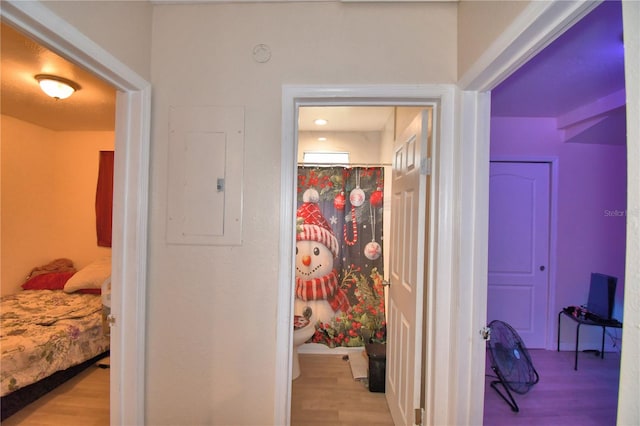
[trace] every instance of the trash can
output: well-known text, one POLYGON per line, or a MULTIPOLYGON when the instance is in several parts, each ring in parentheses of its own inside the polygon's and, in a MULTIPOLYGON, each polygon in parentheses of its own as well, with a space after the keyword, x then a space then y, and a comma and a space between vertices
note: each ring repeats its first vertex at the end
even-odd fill
POLYGON ((385 392, 385 380, 386 358, 386 345, 381 343, 370 343, 365 345, 365 349, 368 356, 368 369, 369 391, 372 392, 385 392))

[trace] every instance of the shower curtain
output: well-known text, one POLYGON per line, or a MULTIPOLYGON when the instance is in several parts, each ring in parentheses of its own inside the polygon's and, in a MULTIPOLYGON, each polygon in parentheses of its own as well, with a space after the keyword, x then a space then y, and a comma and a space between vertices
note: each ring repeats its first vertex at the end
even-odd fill
POLYGON ((346 310, 337 312, 329 322, 317 322, 315 335, 309 341, 333 347, 346 346, 350 347, 359 346, 372 342, 386 342, 386 331, 384 295, 382 282, 384 277, 382 248, 383 240, 383 203, 384 171, 382 167, 365 168, 361 167, 319 167, 299 166, 298 171, 298 191, 297 204, 299 208, 303 203, 303 194, 310 189, 315 189, 319 196, 318 204, 321 212, 331 227, 339 245, 339 252, 334 261, 334 267, 337 272, 339 286, 349 299, 349 306, 346 310))

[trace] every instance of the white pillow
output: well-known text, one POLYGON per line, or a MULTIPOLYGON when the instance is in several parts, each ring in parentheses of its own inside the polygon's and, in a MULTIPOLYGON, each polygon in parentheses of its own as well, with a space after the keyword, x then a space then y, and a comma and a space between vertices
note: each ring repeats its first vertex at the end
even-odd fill
POLYGON ((111 274, 111 257, 108 256, 92 262, 74 274, 66 283, 64 287, 64 292, 71 293, 83 289, 101 289, 102 285, 111 274))

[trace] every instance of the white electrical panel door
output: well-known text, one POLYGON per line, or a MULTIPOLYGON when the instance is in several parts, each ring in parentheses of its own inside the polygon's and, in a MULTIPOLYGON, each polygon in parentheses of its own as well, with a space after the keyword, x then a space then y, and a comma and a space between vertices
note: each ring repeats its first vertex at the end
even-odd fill
POLYGON ((240 107, 172 107, 170 113, 169 164, 167 235, 167 241, 172 244, 217 245, 238 245, 242 243, 242 188, 244 141, 244 110, 240 107))

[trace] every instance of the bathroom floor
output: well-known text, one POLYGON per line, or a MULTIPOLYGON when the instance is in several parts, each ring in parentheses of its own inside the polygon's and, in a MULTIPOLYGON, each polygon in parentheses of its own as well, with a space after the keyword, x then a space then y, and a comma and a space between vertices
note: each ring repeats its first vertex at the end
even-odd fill
POLYGON ((394 426, 386 401, 384 393, 370 392, 363 382, 354 380, 350 366, 348 361, 344 360, 342 355, 321 355, 299 354, 301 374, 292 384, 291 413, 291 426, 312 426, 329 425, 334 426, 361 425, 365 424, 371 426, 394 426))

